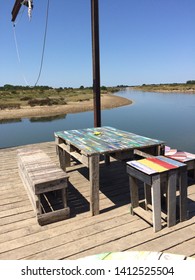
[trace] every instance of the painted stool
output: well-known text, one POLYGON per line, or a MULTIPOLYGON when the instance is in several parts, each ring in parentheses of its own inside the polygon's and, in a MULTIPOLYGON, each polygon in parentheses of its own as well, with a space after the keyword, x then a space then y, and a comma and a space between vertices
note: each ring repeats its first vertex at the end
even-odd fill
POLYGON ((139 160, 135 160, 127 162, 127 172, 129 176, 130 189, 131 199, 131 210, 132 214, 136 214, 147 220, 148 222, 153 224, 153 227, 155 232, 159 231, 162 227, 161 218, 161 214, 163 218, 163 215, 161 205, 161 184, 166 182, 167 192, 166 200, 167 204, 167 226, 170 227, 176 224, 176 190, 177 178, 179 182, 179 188, 180 194, 179 198, 180 210, 180 221, 186 220, 187 214, 187 209, 186 205, 187 199, 187 169, 186 165, 177 161, 167 158, 163 156, 156 156, 158 157, 153 157, 139 160), (144 182, 145 196, 145 210, 141 206, 140 208, 138 189, 138 181, 144 182), (152 211, 152 218, 149 211, 144 211, 149 209, 153 210, 152 211), (149 190, 151 194, 151 201, 150 199, 149 190))
POLYGON ((173 159, 186 164, 187 166, 187 170, 193 170, 193 179, 195 179, 195 154, 189 153, 184 151, 180 151, 176 149, 172 149, 171 147, 167 146, 165 146, 165 153, 164 155, 169 158, 173 159))

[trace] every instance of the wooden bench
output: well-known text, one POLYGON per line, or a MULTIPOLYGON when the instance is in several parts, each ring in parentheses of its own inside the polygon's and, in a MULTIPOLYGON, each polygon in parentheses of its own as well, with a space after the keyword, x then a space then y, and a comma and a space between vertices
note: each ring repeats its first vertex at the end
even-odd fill
POLYGON ((35 212, 37 216, 38 224, 43 225, 62 220, 69 218, 70 209, 67 205, 67 194, 68 178, 67 174, 58 167, 50 158, 50 157, 41 150, 37 149, 31 149, 26 148, 22 149, 18 149, 17 159, 18 163, 19 174, 26 190, 35 212))
POLYGON ((176 224, 176 188, 177 178, 179 178, 180 186, 180 219, 181 221, 186 219, 187 211, 186 212, 187 189, 187 170, 186 165, 176 161, 167 158, 163 156, 156 156, 158 157, 153 157, 139 160, 135 160, 127 162, 127 172, 129 176, 130 191, 131 197, 131 212, 138 215, 153 225, 155 232, 159 231, 162 227, 162 222, 161 218, 167 221, 167 225, 168 227, 172 226, 176 224), (167 212, 165 215, 162 211, 161 204, 161 187, 162 183, 166 183, 167 190, 166 191, 167 197, 166 195, 167 212), (138 181, 144 182, 145 200, 145 210, 140 206, 138 188, 138 181))
POLYGON ((166 146, 165 147, 165 156, 174 160, 185 163, 187 165, 187 169, 188 171, 192 170, 193 174, 192 176, 195 181, 195 154, 190 153, 183 151, 182 151, 175 149, 170 148, 172 147, 166 146))

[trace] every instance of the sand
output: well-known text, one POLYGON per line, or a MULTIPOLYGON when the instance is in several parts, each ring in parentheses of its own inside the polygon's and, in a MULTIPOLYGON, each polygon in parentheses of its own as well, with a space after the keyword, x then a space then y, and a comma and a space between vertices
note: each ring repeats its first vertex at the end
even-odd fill
MULTIPOLYGON (((93 106, 93 100, 87 100, 89 101, 75 102, 71 102, 65 105, 42 106, 29 107, 22 107, 19 109, 8 109, 0 110, 0 120, 12 119, 19 118, 29 118, 33 117, 52 116, 62 115, 63 114, 76 113, 88 111, 92 111, 94 107, 93 106)), ((128 99, 114 95, 110 94, 106 94, 108 95, 103 95, 101 98, 101 109, 109 109, 122 106, 128 105, 132 103, 132 101, 128 99)))

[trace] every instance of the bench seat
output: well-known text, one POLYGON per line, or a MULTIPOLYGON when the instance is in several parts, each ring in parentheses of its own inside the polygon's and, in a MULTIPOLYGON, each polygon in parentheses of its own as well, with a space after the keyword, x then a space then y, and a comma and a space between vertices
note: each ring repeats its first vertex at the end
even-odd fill
POLYGON ((24 186, 26 190, 35 212, 37 216, 38 224, 43 225, 62 220, 69 218, 70 209, 67 205, 67 194, 68 178, 67 173, 63 171, 51 160, 49 156, 40 149, 35 149, 26 148, 22 149, 18 149, 17 153, 18 171, 24 186))

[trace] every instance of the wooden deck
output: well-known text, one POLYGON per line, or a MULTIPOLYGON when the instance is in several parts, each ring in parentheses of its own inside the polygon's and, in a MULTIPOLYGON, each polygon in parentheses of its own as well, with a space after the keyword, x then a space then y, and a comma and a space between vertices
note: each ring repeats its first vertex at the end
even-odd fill
MULTIPOLYGON (((100 176, 100 215, 91 217, 89 210, 89 183, 87 179, 87 169, 80 164, 76 164, 67 170, 70 177, 69 193, 68 204, 71 210, 71 215, 70 219, 40 227, 37 222, 31 205, 18 173, 16 158, 16 152, 17 148, 9 148, 7 149, 0 149, 0 253, 0 259, 42 259, 76 259, 95 254, 108 252, 125 251, 154 251, 177 254, 191 257, 195 257, 195 186, 193 181, 189 181, 188 194, 189 219, 170 228, 164 227, 161 231, 154 233, 152 227, 139 217, 131 215, 129 209, 130 199, 128 183, 128 178, 124 164, 114 161, 109 166, 101 165, 100 176)), ((52 141, 47 143, 35 144, 34 146, 43 150, 57 163, 59 163, 55 153, 55 146, 52 141)))

